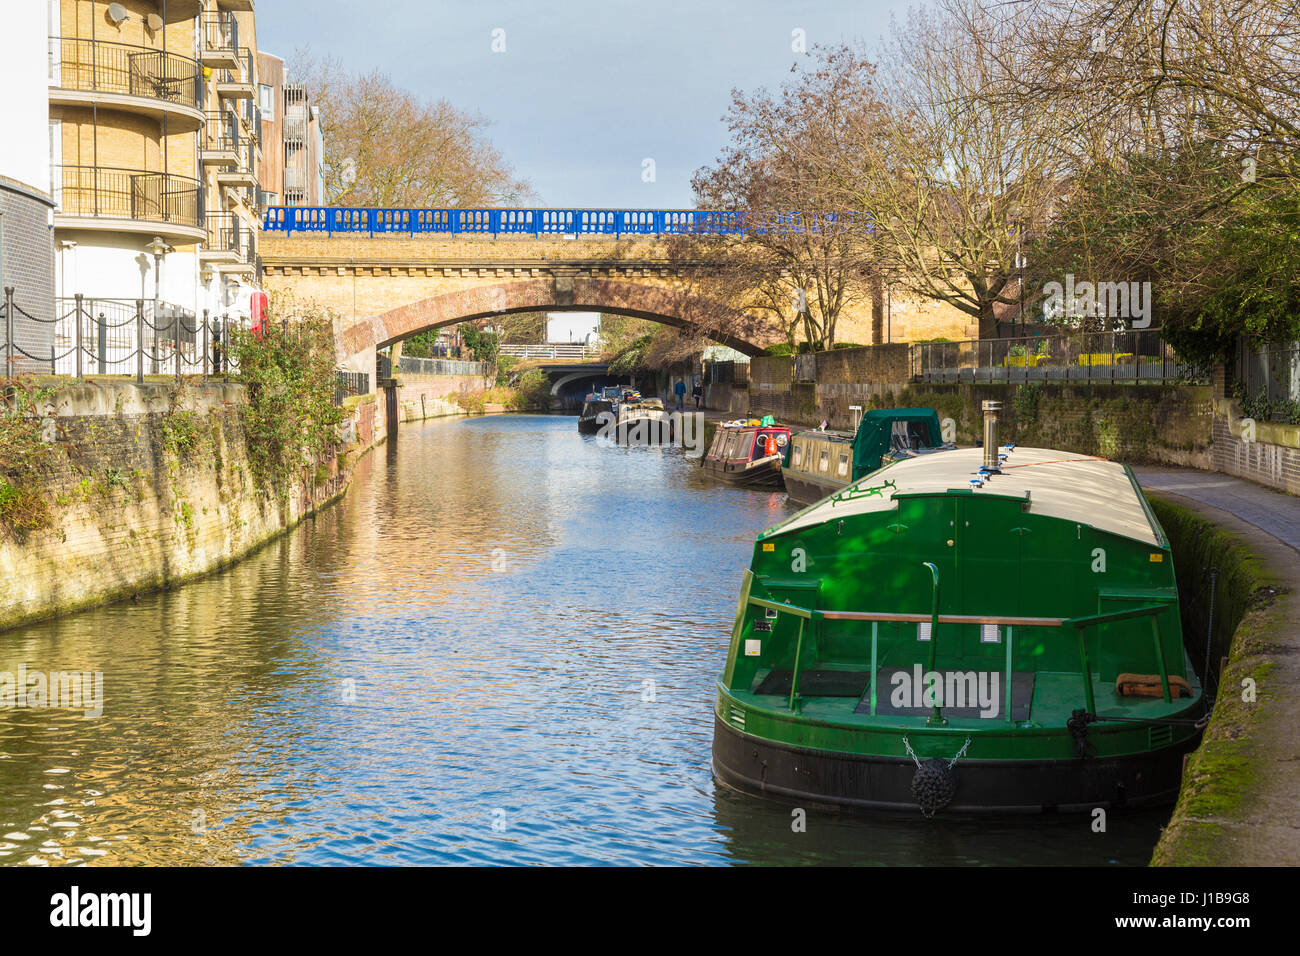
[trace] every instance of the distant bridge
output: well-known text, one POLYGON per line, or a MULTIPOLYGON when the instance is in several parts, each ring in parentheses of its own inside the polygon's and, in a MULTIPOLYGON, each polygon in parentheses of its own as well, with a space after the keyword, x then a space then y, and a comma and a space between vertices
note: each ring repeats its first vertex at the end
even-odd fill
MULTIPOLYGON (((666 241, 676 234, 745 233, 761 229, 829 229, 859 222, 858 217, 791 213, 763 217, 761 224, 745 213, 700 210, 374 209, 274 207, 266 211, 260 250, 268 290, 296 302, 318 304, 336 314, 335 341, 338 362, 347 370, 372 371, 377 350, 427 330, 515 313, 581 311, 620 314, 673 326, 735 329, 762 328, 749 315, 694 291, 689 274, 719 264, 706 258, 688 261, 669 255, 666 241)), ((730 333, 714 335, 715 340, 750 356, 760 355, 776 333, 760 332, 749 338, 730 333)), ((864 309, 874 320, 881 304, 868 297, 845 310, 864 309)))
POLYGON ((439 208, 435 209, 311 207, 270 207, 264 215, 263 232, 305 233, 329 236, 337 234, 394 235, 508 236, 535 237, 560 235, 620 237, 639 236, 733 234, 779 231, 824 231, 861 226, 871 229, 870 216, 854 213, 809 214, 793 211, 756 214, 737 211, 685 209, 642 210, 638 209, 439 208))
POLYGON ((600 351, 578 343, 556 343, 552 344, 501 344, 498 351, 503 355, 523 359, 559 360, 568 362, 589 363, 598 361, 600 351))

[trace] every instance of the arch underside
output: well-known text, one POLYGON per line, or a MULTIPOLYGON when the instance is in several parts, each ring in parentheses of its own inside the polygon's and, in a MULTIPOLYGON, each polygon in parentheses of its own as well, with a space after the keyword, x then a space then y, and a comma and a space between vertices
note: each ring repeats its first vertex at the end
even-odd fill
POLYGON ((688 315, 706 315, 712 319, 702 331, 709 338, 749 356, 763 355, 763 347, 715 329, 719 326, 744 324, 746 316, 709 299, 657 286, 611 280, 574 278, 571 289, 557 287, 557 280, 545 279, 484 285, 431 297, 361 320, 339 332, 341 354, 356 354, 370 347, 383 347, 425 331, 474 320, 528 312, 603 312, 643 319, 678 328, 699 327, 688 315))

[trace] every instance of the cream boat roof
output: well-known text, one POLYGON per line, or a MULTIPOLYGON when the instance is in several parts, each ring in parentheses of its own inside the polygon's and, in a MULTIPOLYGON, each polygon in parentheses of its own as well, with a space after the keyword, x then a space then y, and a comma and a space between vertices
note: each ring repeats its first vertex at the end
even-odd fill
MULTIPOLYGON (((1017 446, 1009 451, 1001 473, 973 491, 974 495, 1029 497, 1030 512, 1083 524, 1156 546, 1160 540, 1126 468, 1120 463, 1064 451, 1017 446)), ((971 448, 931 454, 895 463, 849 486, 871 487, 890 480, 897 485, 882 494, 837 502, 827 499, 793 516, 789 521, 772 529, 772 533, 786 533, 830 520, 893 509, 893 494, 931 494, 967 488, 983 461, 983 449, 971 448)))

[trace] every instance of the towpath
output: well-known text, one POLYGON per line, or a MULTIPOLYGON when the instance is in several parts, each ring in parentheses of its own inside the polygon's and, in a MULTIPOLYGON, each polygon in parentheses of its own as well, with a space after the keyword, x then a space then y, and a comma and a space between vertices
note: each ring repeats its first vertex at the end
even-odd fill
POLYGON ((1227 671, 1234 682, 1257 673, 1259 702, 1248 706, 1226 698, 1241 693, 1238 684, 1225 681, 1215 719, 1207 733, 1205 762, 1220 779, 1211 779, 1190 798, 1186 793, 1155 853, 1155 864, 1263 865, 1300 865, 1300 733, 1296 730, 1300 709, 1300 499, 1228 475, 1187 469, 1134 468, 1142 486, 1200 514, 1239 537, 1258 557, 1284 591, 1259 619, 1246 618, 1247 639, 1234 648, 1234 661, 1227 671))

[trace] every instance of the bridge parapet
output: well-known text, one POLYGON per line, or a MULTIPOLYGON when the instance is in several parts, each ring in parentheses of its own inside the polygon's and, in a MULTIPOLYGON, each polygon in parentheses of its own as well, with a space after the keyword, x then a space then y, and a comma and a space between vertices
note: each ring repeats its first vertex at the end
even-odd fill
POLYGON ((557 343, 553 344, 503 344, 499 346, 499 354, 524 359, 542 359, 585 362, 590 360, 594 361, 599 357, 598 350, 576 343, 557 343))
POLYGON ((685 209, 623 209, 447 208, 437 209, 303 207, 269 207, 264 214, 263 231, 284 233, 396 235, 446 234, 456 236, 513 235, 532 237, 559 235, 618 237, 644 235, 698 234, 703 235, 736 234, 778 230, 802 231, 869 225, 869 218, 855 213, 808 215, 797 211, 758 215, 736 211, 685 209))

